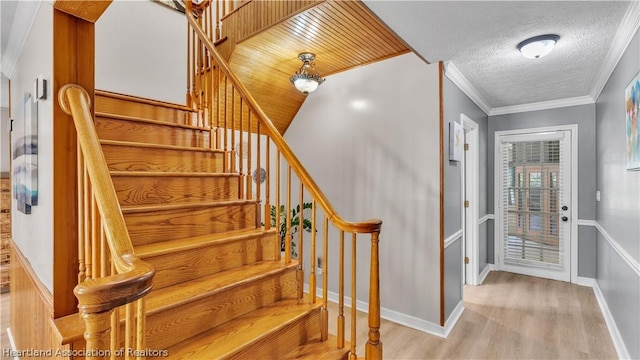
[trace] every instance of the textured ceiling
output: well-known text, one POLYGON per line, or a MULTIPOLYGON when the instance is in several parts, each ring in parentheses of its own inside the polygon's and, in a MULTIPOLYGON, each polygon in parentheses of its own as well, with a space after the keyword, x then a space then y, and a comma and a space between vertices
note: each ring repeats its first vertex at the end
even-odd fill
POLYGON ((451 61, 467 79, 491 108, 541 102, 589 95, 597 79, 601 68, 625 14, 631 3, 620 1, 463 1, 386 1, 364 0, 365 4, 372 10, 419 54, 429 61, 451 61), (530 37, 553 32, 561 37, 553 53, 540 59, 525 59, 515 47, 519 42, 530 37))

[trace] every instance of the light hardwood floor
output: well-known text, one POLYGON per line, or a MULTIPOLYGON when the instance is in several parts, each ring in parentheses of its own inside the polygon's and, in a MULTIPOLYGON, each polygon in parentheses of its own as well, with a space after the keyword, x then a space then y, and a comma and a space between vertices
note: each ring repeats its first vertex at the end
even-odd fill
MULTIPOLYGON (((615 359, 617 356, 592 289, 567 283, 502 272, 492 272, 481 286, 464 286, 465 310, 447 340, 384 320, 382 321, 381 332, 385 359, 615 359)), ((1 295, 1 347, 9 346, 6 330, 9 324, 9 293, 1 295)), ((358 312, 358 355, 362 358, 368 329, 366 314, 358 312)), ((335 333, 335 316, 338 306, 330 303, 330 332, 335 333)), ((345 309, 345 317, 349 320, 349 309, 345 309)), ((351 333, 347 326, 347 337, 351 333)))
MULTIPOLYGON (((567 283, 502 272, 492 272, 481 286, 464 286, 465 311, 448 337, 444 339, 384 320, 381 326, 381 337, 385 359, 616 359, 617 355, 592 289, 567 283)), ((358 313, 358 356, 363 357, 368 328, 366 314, 358 313)), ((338 307, 333 303, 330 308, 330 332, 335 333, 335 315, 338 307)), ((349 310, 345 308, 345 317, 349 319, 349 310)), ((351 334, 348 328, 345 334, 351 334)))

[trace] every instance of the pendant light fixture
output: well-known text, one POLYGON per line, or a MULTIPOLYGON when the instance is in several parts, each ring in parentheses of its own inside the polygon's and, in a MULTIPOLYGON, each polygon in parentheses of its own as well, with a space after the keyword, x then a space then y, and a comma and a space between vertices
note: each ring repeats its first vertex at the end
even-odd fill
POLYGON ((290 79, 291 83, 300 91, 306 95, 311 92, 315 91, 319 85, 323 83, 325 79, 320 77, 313 62, 315 59, 315 54, 309 52, 299 53, 298 57, 303 63, 301 67, 290 79))
POLYGON ((530 38, 523 41, 518 44, 517 47, 524 57, 533 59, 537 59, 549 54, 553 49, 560 37, 554 34, 547 34, 530 38))

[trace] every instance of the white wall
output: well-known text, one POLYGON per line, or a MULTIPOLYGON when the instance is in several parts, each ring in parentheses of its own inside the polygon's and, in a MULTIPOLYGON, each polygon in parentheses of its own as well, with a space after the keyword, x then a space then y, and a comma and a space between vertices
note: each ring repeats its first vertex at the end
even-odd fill
POLYGON ((2 107, 0 110, 0 173, 2 177, 9 174, 10 171, 9 166, 10 160, 9 129, 10 118, 9 117, 9 109, 6 107, 2 107))
POLYGON ((95 51, 96 55, 96 88, 121 93, 171 102, 184 104, 186 91, 186 20, 185 15, 151 1, 135 1, 115 0, 97 22, 95 31, 96 39, 95 51))
MULTIPOLYGON (((39 74, 43 74, 48 81, 48 99, 38 103, 38 205, 32 207, 32 212, 29 216, 16 210, 12 212, 12 232, 13 240, 30 263, 36 274, 48 289, 52 292, 53 284, 53 146, 53 107, 52 84, 53 60, 53 8, 51 3, 43 2, 39 9, 37 17, 13 72, 11 80, 11 103, 14 122, 14 134, 20 134, 24 126, 24 92, 32 93, 34 81, 39 74)), ((13 146, 19 140, 17 136, 12 136, 13 146)), ((12 204, 12 209, 17 209, 15 198, 12 204)))
MULTIPOLYGON (((330 76, 324 84, 307 98, 285 135, 286 140, 339 213, 348 220, 364 220, 376 217, 383 220, 380 246, 382 307, 433 323, 439 323, 440 309, 439 180, 439 70, 437 65, 428 65, 413 54, 407 54, 330 76)), ((358 273, 361 279, 367 279, 369 239, 360 235, 358 273)), ((358 287, 358 300, 368 301, 367 281, 361 281, 358 287)), ((330 290, 335 291, 336 265, 329 259, 332 283, 330 290)), ((335 261, 337 248, 330 253, 335 261)), ((350 248, 350 236, 345 247, 350 248)))

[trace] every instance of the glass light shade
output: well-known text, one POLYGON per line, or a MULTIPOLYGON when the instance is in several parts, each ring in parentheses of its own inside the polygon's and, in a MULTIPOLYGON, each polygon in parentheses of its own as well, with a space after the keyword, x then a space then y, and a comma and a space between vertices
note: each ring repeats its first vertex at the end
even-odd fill
POLYGON ((297 56, 303 63, 300 69, 290 78, 290 82, 300 91, 306 95, 316 90, 319 85, 323 83, 325 79, 319 75, 314 66, 315 54, 311 53, 301 53, 297 56))
POLYGON ((314 91, 318 88, 319 84, 319 82, 314 79, 306 78, 308 77, 297 77, 293 82, 295 87, 297 89, 305 94, 307 94, 314 91))
POLYGON ((555 35, 542 35, 532 38, 528 39, 520 43, 517 47, 521 52, 524 57, 534 59, 540 58, 549 54, 553 49, 559 38, 559 36, 555 35))

